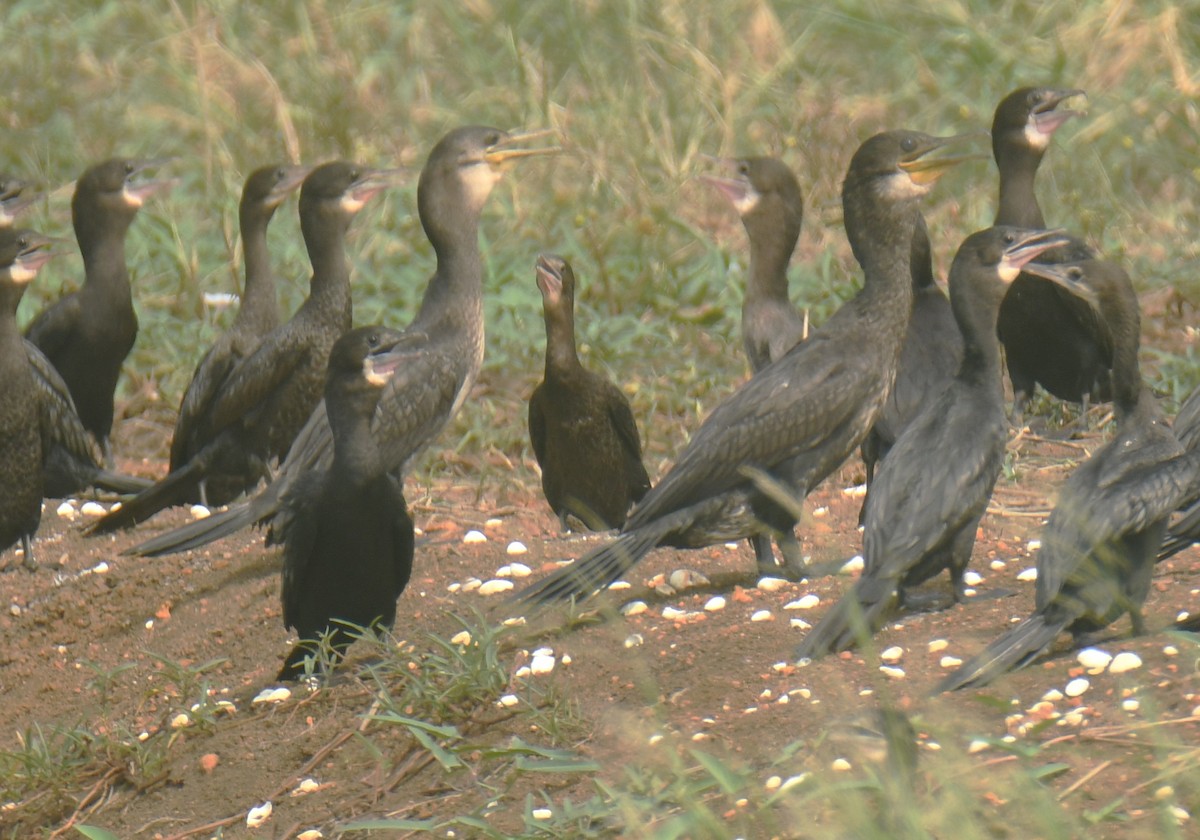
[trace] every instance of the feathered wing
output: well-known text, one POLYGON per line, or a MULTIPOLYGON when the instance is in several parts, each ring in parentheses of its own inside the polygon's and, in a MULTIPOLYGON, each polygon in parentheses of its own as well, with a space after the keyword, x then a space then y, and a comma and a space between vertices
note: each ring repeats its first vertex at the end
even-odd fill
POLYGON ((50 359, 57 358, 67 345, 75 326, 83 316, 77 293, 70 293, 42 310, 26 328, 25 338, 36 346, 50 359))
POLYGON ((1064 613, 1051 617, 1039 612, 1028 618, 987 646, 984 651, 966 662, 944 679, 935 690, 940 693, 968 687, 984 685, 1001 675, 1024 665, 1031 661, 1051 644, 1070 622, 1070 616, 1064 613))

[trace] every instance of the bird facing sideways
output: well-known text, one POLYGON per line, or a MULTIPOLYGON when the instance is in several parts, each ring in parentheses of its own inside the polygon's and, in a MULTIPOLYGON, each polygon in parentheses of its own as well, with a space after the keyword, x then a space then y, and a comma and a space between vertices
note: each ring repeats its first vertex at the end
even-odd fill
POLYGON ((570 263, 557 255, 541 254, 535 264, 536 281, 542 296, 546 336, 545 376, 529 398, 528 425, 533 451, 540 467, 543 493, 566 531, 572 520, 594 531, 621 527, 631 504, 643 498, 651 484, 642 461, 640 438, 630 405, 619 388, 602 375, 585 369, 577 356, 574 328, 575 275, 570 263))
MULTIPOLYGON (((412 351, 410 360, 386 385, 374 415, 372 431, 388 472, 399 480, 410 462, 455 415, 470 391, 482 364, 484 347, 483 294, 483 261, 478 242, 479 220, 489 194, 512 162, 533 156, 558 153, 559 147, 526 148, 522 145, 547 135, 544 131, 509 133, 492 127, 470 126, 451 130, 434 146, 421 172, 417 192, 419 219, 436 255, 437 267, 428 284, 418 314, 406 330, 406 344, 412 351)), ((286 530, 289 512, 280 505, 280 497, 290 484, 308 471, 326 467, 332 457, 332 438, 323 404, 319 404, 307 421, 272 484, 244 503, 154 538, 128 551, 134 555, 153 556, 195 548, 260 521, 269 526, 268 543, 273 531, 286 530)))
POLYGON ((410 357, 403 333, 377 325, 350 330, 335 343, 330 354, 324 398, 333 441, 334 456, 328 469, 307 473, 292 485, 281 501, 290 512, 288 529, 280 535, 284 546, 281 596, 285 626, 297 631, 300 640, 290 651, 279 674, 279 680, 296 680, 305 675, 305 659, 313 656, 323 638, 337 661, 354 640, 354 628, 390 629, 395 621, 396 603, 407 584, 412 570, 414 543, 413 521, 408 514, 401 482, 388 474, 370 429, 371 419, 384 386, 410 357))
MULTIPOLYGON (((842 191, 847 230, 874 231, 861 252, 865 279, 862 290, 807 339, 777 361, 762 369, 713 410, 669 471, 633 510, 617 539, 516 594, 516 601, 542 603, 583 598, 621 577, 655 546, 694 548, 762 534, 773 536, 792 528, 797 521, 794 500, 801 500, 857 447, 873 423, 890 388, 911 304, 910 255, 916 203, 956 158, 929 158, 930 153, 956 138, 937 138, 916 132, 894 131, 877 135, 863 143, 853 157, 842 191), (760 486, 763 478, 782 487, 793 498, 781 501, 760 486)), ((802 564, 758 570, 763 574, 801 576, 806 571, 802 564)))
POLYGON ((1150 389, 1142 382, 1137 359, 1140 321, 1137 298, 1123 269, 1111 261, 1087 260, 1060 264, 1031 263, 1024 269, 1043 277, 1084 283, 1095 292, 1093 304, 1112 327, 1114 340, 1113 402, 1117 428, 1114 437, 1074 471, 1066 482, 1044 530, 1037 559, 1037 585, 1034 612, 947 677, 938 688, 944 691, 985 684, 1004 672, 1024 666, 1044 652, 1064 629, 1076 637, 1105 628, 1128 611, 1134 634, 1145 631, 1141 609, 1150 587, 1155 558, 1170 516, 1195 480, 1200 456, 1181 447, 1150 389))
POLYGON ((977 530, 1003 464, 1007 434, 999 343, 995 333, 996 316, 1007 288, 1025 263, 1069 240, 1058 233, 996 226, 970 235, 960 246, 949 273, 950 302, 964 341, 963 360, 951 383, 910 422, 879 469, 864 508, 864 571, 852 588, 806 636, 796 653, 798 659, 810 659, 844 650, 878 631, 895 606, 905 607, 909 589, 948 569, 956 601, 963 600, 963 575, 970 560, 977 530))

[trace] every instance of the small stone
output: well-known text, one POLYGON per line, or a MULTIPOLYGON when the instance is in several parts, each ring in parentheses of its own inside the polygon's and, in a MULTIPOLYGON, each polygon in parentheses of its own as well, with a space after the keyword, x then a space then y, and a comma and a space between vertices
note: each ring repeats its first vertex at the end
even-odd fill
POLYGON ((525 617, 520 616, 506 618, 502 621, 502 625, 510 627, 515 626, 523 626, 527 623, 525 617))
POLYGON ((899 646, 891 646, 883 651, 880 655, 881 660, 888 663, 893 663, 898 661, 904 656, 904 649, 899 646))
POLYGON ((199 763, 201 768, 204 773, 209 774, 215 770, 219 763, 219 756, 215 753, 208 753, 201 756, 199 763))
POLYGON ((808 622, 799 618, 791 618, 789 621, 789 626, 803 630, 810 630, 813 626, 808 622))
POLYGON ((1077 654, 1077 660, 1090 674, 1101 674, 1113 659, 1112 654, 1097 648, 1086 648, 1077 654))
POLYGON ((611 591, 616 591, 630 589, 631 585, 628 581, 618 580, 609 584, 607 588, 611 591))
POLYGON ((700 572, 688 569, 679 569, 672 572, 668 577, 667 582, 677 591, 695 587, 708 585, 710 581, 707 577, 700 572))
POLYGON ((769 592, 773 592, 781 590, 792 584, 791 582, 781 578, 771 577, 762 577, 757 583, 757 587, 760 591, 769 592))
POLYGON ((296 840, 323 840, 324 836, 320 830, 316 829, 310 829, 304 831, 297 835, 296 840))
POLYGON ((492 579, 481 584, 478 588, 479 594, 486 596, 508 591, 513 589, 514 585, 511 580, 501 579, 492 579))
POLYGON ((662 609, 661 614, 664 619, 671 620, 680 620, 684 619, 688 616, 688 612, 685 610, 671 606, 667 606, 662 609))
POLYGON ((820 603, 820 599, 818 595, 810 593, 800 598, 785 605, 783 609, 798 610, 806 610, 811 609, 820 603))
POLYGON ((509 564, 510 576, 514 578, 521 578, 528 577, 532 572, 529 566, 519 562, 513 562, 509 564))
POLYGON ((464 535, 463 540, 463 544, 478 544, 487 542, 487 536, 481 531, 472 529, 467 531, 464 535))
POLYGON ((1052 703, 1063 699, 1064 696, 1062 692, 1057 689, 1050 689, 1040 698, 1044 701, 1052 703))
POLYGON ((1178 655, 1179 649, 1172 645, 1168 645, 1163 647, 1163 651, 1164 655, 1172 657, 1178 655))
POLYGON ((497 702, 498 705, 505 708, 510 708, 519 704, 519 698, 515 695, 511 694, 507 694, 500 697, 497 702))
POLYGON ((454 644, 462 646, 467 646, 471 644, 472 636, 468 630, 462 630, 453 636, 450 641, 454 644))
POLYGON ((691 738, 692 741, 697 742, 708 740, 712 737, 708 733, 702 732, 698 732, 693 734, 691 738))
POLYGON ((310 777, 302 780, 290 793, 291 796, 295 797, 304 795, 315 792, 320 789, 320 784, 314 779, 310 777))
POLYGON ((962 579, 967 586, 977 586, 985 581, 981 575, 974 571, 966 571, 962 579))
POLYGON ((850 762, 843 758, 836 758, 831 764, 831 768, 836 771, 842 772, 850 770, 852 766, 850 762))
POLYGON ((1110 673, 1119 674, 1142 667, 1142 661, 1138 655, 1132 652, 1121 652, 1113 658, 1109 667, 1110 673))
POLYGON ((1165 801, 1173 797, 1175 793, 1175 791, 1173 787, 1169 785, 1163 785, 1155 790, 1153 793, 1154 798, 1158 801, 1165 801))
POLYGON ((928 642, 928 649, 930 653, 937 653, 948 648, 949 644, 948 640, 942 639, 936 639, 928 642))
POLYGON ((77 510, 75 508, 70 502, 65 501, 60 504, 56 510, 57 515, 61 518, 67 519, 69 521, 74 521, 78 514, 77 510))
POLYGON ((624 647, 628 649, 641 646, 644 642, 644 640, 641 634, 635 633, 626 638, 623 643, 624 647))
POLYGON ((491 517, 486 520, 484 524, 484 528, 490 529, 497 528, 503 524, 503 519, 496 517, 491 517))
POLYGON ((779 789, 782 792, 786 791, 803 783, 809 778, 810 774, 806 772, 798 775, 790 777, 781 784, 779 789))
POLYGON ((817 518, 827 516, 829 512, 829 508, 826 505, 821 507, 815 508, 812 512, 812 517, 817 518))
POLYGON ((189 512, 194 520, 200 520, 208 517, 211 515, 211 511, 205 506, 200 504, 195 504, 190 507, 189 512))
POLYGON ((653 746, 659 743, 663 740, 664 736, 658 733, 654 733, 648 740, 648 744, 653 746))
POLYGON ((771 775, 766 781, 764 786, 767 791, 773 791, 777 790, 781 787, 783 779, 777 775, 771 775))
POLYGON ((101 517, 106 515, 108 511, 103 505, 93 501, 88 501, 81 506, 79 511, 82 515, 90 517, 101 517))
POLYGON ((622 615, 629 617, 641 614, 647 611, 648 607, 644 601, 639 600, 635 600, 624 605, 621 609, 622 615))
POLYGON ((479 579, 474 577, 470 577, 462 584, 461 589, 462 592, 470 592, 479 589, 483 582, 479 579))
POLYGON ((252 704, 270 703, 274 704, 283 702, 291 697, 291 693, 289 689, 285 687, 279 687, 275 688, 269 688, 262 691, 252 700, 252 704))
POLYGON ((1185 809, 1177 805, 1171 805, 1168 809, 1177 823, 1181 825, 1190 820, 1190 813, 1185 809))
POLYGON ((712 612, 718 611, 724 609, 726 605, 726 601, 724 597, 720 596, 712 596, 704 605, 704 610, 712 612))
POLYGON ((1090 683, 1086 678, 1080 677, 1071 680, 1066 686, 1064 690, 1065 695, 1069 697, 1079 697, 1089 689, 1090 683))
POLYGON ((539 820, 548 820, 553 816, 553 812, 547 808, 536 808, 531 811, 532 818, 539 820))
POLYGON ((1132 712, 1137 711, 1140 707, 1140 702, 1135 698, 1128 698, 1122 701, 1122 708, 1126 711, 1132 712))
POLYGON ((513 556, 526 554, 528 550, 527 546, 520 541, 514 540, 509 543, 506 548, 506 554, 513 556))
POLYGON ((268 801, 260 805, 250 808, 247 814, 246 823, 248 827, 253 828, 260 826, 269 819, 273 810, 272 802, 268 801))
POLYGON ((947 669, 959 667, 963 661, 957 657, 949 655, 946 655, 940 658, 939 662, 940 668, 947 669))
POLYGON ((530 662, 530 671, 535 675, 543 675, 551 673, 554 669, 556 663, 554 655, 538 654, 533 656, 530 662))
POLYGON ((974 739, 969 744, 967 748, 968 753, 975 754, 987 750, 991 745, 986 741, 978 739, 974 739))
POLYGON ((861 572, 865 567, 865 559, 860 555, 855 555, 845 562, 839 569, 839 573, 843 574, 847 574, 855 572, 861 572))
POLYGON ((904 670, 898 667, 888 666, 880 666, 879 670, 886 676, 892 679, 901 680, 906 678, 906 674, 904 670))
POLYGON ((842 492, 844 495, 852 498, 865 496, 867 491, 867 485, 864 484, 844 488, 842 492))
POLYGON ((1036 567, 1032 567, 1024 570, 1017 575, 1017 580, 1024 582, 1029 582, 1036 581, 1038 576, 1036 567))
POLYGON ((95 566, 87 570, 89 573, 100 574, 106 574, 110 568, 107 562, 102 561, 95 566))
POLYGON ((1005 569, 1007 565, 1005 561, 998 559, 993 559, 989 564, 989 568, 995 571, 999 571, 1005 569))
POLYGON ((756 622, 768 621, 773 620, 773 615, 769 610, 764 609, 753 612, 749 621, 756 622))
POLYGON ((192 725, 192 718, 186 713, 181 712, 173 717, 170 722, 171 728, 176 729, 186 728, 192 725))
POLYGON ((1031 539, 1027 544, 1027 550, 1031 552, 1036 551, 1040 549, 1042 545, 1041 539, 1031 539))

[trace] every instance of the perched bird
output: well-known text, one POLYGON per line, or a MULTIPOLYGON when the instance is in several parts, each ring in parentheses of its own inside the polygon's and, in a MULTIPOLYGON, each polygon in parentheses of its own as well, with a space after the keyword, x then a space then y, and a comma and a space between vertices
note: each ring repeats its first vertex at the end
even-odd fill
MULTIPOLYGON (((731 203, 743 221, 751 251, 750 264, 742 309, 742 331, 744 348, 753 374, 777 360, 806 338, 809 325, 789 299, 787 270, 800 233, 803 215, 803 195, 795 175, 782 161, 768 156, 718 161, 736 173, 733 177, 706 175, 701 178, 719 190, 731 203)), ((773 563, 769 535, 755 535, 751 539, 759 565, 773 563)), ((794 557, 800 553, 794 533, 781 531, 781 554, 794 557)))
POLYGON ((918 214, 910 261, 913 289, 912 313, 901 351, 895 382, 874 425, 859 449, 864 463, 868 488, 860 511, 859 524, 863 523, 872 481, 879 461, 884 458, 911 421, 950 384, 962 360, 963 340, 949 301, 934 279, 931 244, 923 215, 918 214))
MULTIPOLYGON (((1002 305, 997 327, 1014 393, 1013 417, 1018 424, 1037 384, 1059 399, 1075 402, 1109 401, 1111 393, 1112 342, 1109 329, 1094 309, 1060 287, 1027 273, 1015 280, 1002 305)), ((992 130, 993 151, 999 173, 999 197, 995 224, 1034 228, 1046 227, 1034 188, 1036 171, 1055 131, 1078 112, 1059 107, 1065 100, 1085 94, 1082 90, 1037 87, 1018 89, 1007 95, 996 108, 992 130)), ((1095 257, 1093 250, 1077 238, 1067 246, 1042 258, 1041 263, 1095 257)))
POLYGON ((36 567, 30 540, 39 527, 43 492, 43 456, 37 388, 16 320, 16 310, 26 288, 49 257, 45 249, 50 240, 31 231, 0 228, 0 378, 5 388, 5 398, 0 404, 0 474, 4 475, 5 489, 0 498, 0 552, 21 541, 24 565, 31 569, 36 567))
MULTIPOLYGON (((617 539, 515 595, 519 601, 545 602, 581 598, 621 577, 655 546, 694 548, 758 534, 776 535, 794 527, 797 520, 793 499, 777 499, 761 485, 774 482, 800 501, 859 445, 878 414, 892 381, 911 306, 910 255, 917 201, 955 159, 927 157, 950 141, 907 130, 878 134, 861 145, 853 157, 842 190, 847 230, 862 238, 863 289, 805 341, 755 375, 713 410, 670 470, 634 509, 617 539)), ((803 575, 806 568, 801 557, 785 557, 785 567, 759 568, 760 573, 803 575)))
POLYGON ((389 352, 405 339, 405 334, 376 325, 352 330, 335 342, 330 355, 324 397, 333 443, 333 459, 328 468, 302 475, 282 497, 281 503, 290 513, 288 530, 282 534, 284 564, 281 595, 284 625, 297 631, 299 640, 287 657, 278 678, 291 681, 303 677, 306 657, 312 656, 323 636, 339 659, 354 640, 348 625, 391 629, 395 619, 397 601, 409 580, 413 564, 414 532, 399 480, 388 474, 371 430, 372 417, 384 386, 407 358, 409 351, 389 352))
POLYGON ((110 439, 114 413, 114 393, 123 362, 133 346, 138 328, 125 257, 125 239, 129 226, 146 199, 174 183, 168 180, 142 180, 137 176, 162 164, 162 160, 133 160, 117 158, 92 166, 79 178, 72 201, 72 220, 86 271, 83 285, 42 310, 27 327, 26 338, 42 351, 66 383, 84 427, 101 445, 106 466, 112 463, 110 439))
MULTIPOLYGON (((212 408, 220 402, 223 386, 240 363, 251 355, 265 338, 280 326, 281 320, 274 276, 271 270, 266 231, 276 211, 290 193, 300 187, 312 167, 273 165, 256 169, 246 178, 239 206, 239 220, 244 262, 244 284, 237 315, 228 330, 221 335, 198 364, 182 400, 171 444, 169 472, 181 469, 215 438, 210 415, 212 408)), ((218 475, 211 472, 200 482, 199 493, 186 501, 221 506, 254 487, 261 475, 252 468, 240 475, 218 475)))
POLYGON ((1048 249, 1068 241, 1058 233, 996 226, 970 235, 959 248, 949 273, 950 303, 965 343, 962 362, 951 383, 910 422, 879 470, 864 508, 864 571, 853 587, 806 636, 795 654, 800 659, 811 659, 846 649, 877 632, 894 607, 905 605, 909 589, 948 569, 957 601, 963 600, 963 575, 969 563, 978 527, 1003 464, 1007 434, 999 343, 995 333, 996 316, 1005 292, 1024 264, 1048 249))
MULTIPOLYGON (((545 131, 513 135, 494 128, 471 126, 452 130, 435 145, 421 172, 417 193, 420 222, 436 253, 437 267, 429 282, 417 316, 405 331, 405 344, 412 356, 385 387, 373 419, 372 433, 388 473, 399 481, 412 458, 422 450, 456 413, 470 391, 483 361, 484 333, 482 293, 483 263, 478 241, 479 218, 487 198, 509 163, 520 158, 557 152, 559 148, 522 148, 520 144, 545 135, 545 131)), ((154 538, 130 550, 133 555, 154 556, 198 547, 256 522, 267 521, 272 533, 286 531, 290 512, 279 503, 285 490, 307 472, 327 466, 332 458, 332 437, 323 403, 313 411, 271 485, 246 502, 154 538)))
POLYGON ((1066 482, 1043 533, 1037 559, 1036 611, 942 681, 940 692, 986 683, 1003 673, 1029 663, 1049 647, 1064 629, 1077 636, 1104 628, 1128 611, 1135 634, 1145 631, 1141 608, 1150 586, 1155 556, 1170 517, 1196 476, 1199 457, 1183 450, 1140 374, 1137 357, 1139 330, 1138 302, 1124 271, 1112 261, 1091 260, 1060 264, 1030 263, 1025 270, 1043 277, 1086 283, 1095 292, 1095 305, 1114 331, 1113 402, 1117 426, 1115 437, 1077 468, 1066 482))
POLYGON ((200 483, 213 474, 224 481, 241 480, 245 486, 266 475, 269 460, 282 459, 320 398, 330 349, 336 340, 352 326, 352 306, 345 240, 351 221, 368 200, 396 179, 393 171, 366 169, 345 161, 336 161, 314 168, 303 181, 300 198, 301 227, 313 270, 308 297, 290 320, 263 339, 253 352, 225 376, 218 392, 209 401, 203 422, 208 440, 185 463, 120 508, 97 520, 87 532, 93 535, 136 524, 164 508, 197 497, 200 483))
POLYGON ((594 531, 621 527, 631 504, 643 498, 651 484, 642 462, 640 439, 632 411, 622 391, 602 375, 584 369, 577 355, 574 330, 574 300, 575 276, 571 265, 560 256, 541 254, 536 261, 536 280, 542 296, 547 340, 544 378, 529 399, 528 422, 532 448, 542 472, 541 481, 546 499, 566 530, 571 517, 594 531))

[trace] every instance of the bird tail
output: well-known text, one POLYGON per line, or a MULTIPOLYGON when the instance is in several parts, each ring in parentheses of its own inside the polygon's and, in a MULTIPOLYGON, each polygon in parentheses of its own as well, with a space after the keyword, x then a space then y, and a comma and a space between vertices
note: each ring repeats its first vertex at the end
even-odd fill
POLYGON ((1196 542, 1196 536, 1200 534, 1200 502, 1185 510, 1181 518, 1171 526, 1157 554, 1156 562, 1161 562, 1173 556, 1196 542))
POLYGON ((884 624, 888 613, 896 600, 896 581, 891 579, 880 579, 863 576, 855 585, 821 620, 806 636, 797 649, 795 659, 814 659, 848 649, 854 645, 866 643, 884 624))
POLYGON ((145 478, 133 476, 104 469, 100 469, 91 480, 91 485, 99 490, 122 495, 138 494, 152 487, 154 482, 145 478))
POLYGON ((618 579, 659 543, 663 535, 661 529, 652 525, 621 534, 613 541, 591 552, 572 564, 558 569, 539 582, 516 593, 510 600, 515 603, 540 605, 571 600, 581 600, 618 579))
POLYGON ((126 550, 124 554, 133 556, 154 557, 191 550, 232 534, 260 519, 252 502, 243 502, 228 509, 169 531, 126 550))
POLYGON ((165 508, 192 502, 198 498, 199 475, 201 471, 194 460, 171 472, 158 482, 144 489, 117 509, 110 512, 85 529, 85 534, 91 536, 109 533, 119 529, 132 527, 144 521, 165 508))
POLYGON ((1051 644, 1070 621, 1065 615, 1059 619, 1049 619, 1042 613, 1036 613, 989 645, 984 651, 965 663, 943 680, 936 689, 937 693, 984 685, 1003 673, 1025 666, 1051 644))

